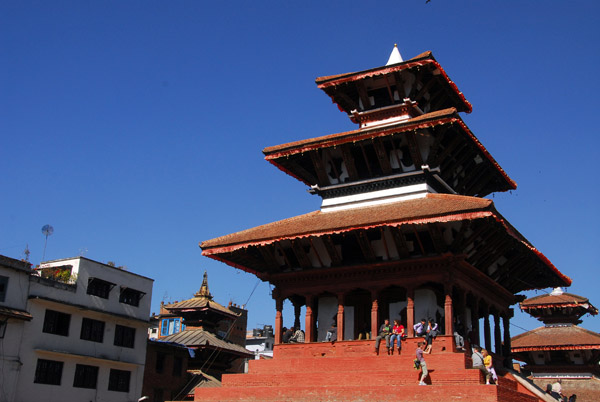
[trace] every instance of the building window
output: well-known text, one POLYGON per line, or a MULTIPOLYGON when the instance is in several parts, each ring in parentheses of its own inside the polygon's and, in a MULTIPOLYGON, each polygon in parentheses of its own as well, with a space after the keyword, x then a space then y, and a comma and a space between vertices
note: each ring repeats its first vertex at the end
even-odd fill
POLYGON ((166 357, 164 353, 157 352, 156 357, 156 363, 155 370, 156 368, 156 373, 163 373, 165 360, 166 357))
POLYGON ((73 387, 81 388, 96 389, 97 383, 98 372, 99 368, 95 366, 91 366, 87 365, 77 364, 75 372, 73 387))
POLYGON ((68 336, 69 334, 70 314, 63 313, 52 310, 46 310, 44 322, 43 327, 43 332, 48 333, 64 336, 68 336))
POLYGON ((175 356, 174 358, 172 375, 177 377, 181 377, 183 362, 183 361, 182 357, 175 356))
POLYGON ((181 324, 181 318, 170 318, 168 319, 163 319, 161 323, 161 336, 166 336, 178 333, 184 329, 185 329, 185 325, 181 324))
POLYGON ((130 377, 131 371, 116 370, 118 369, 111 369, 110 372, 109 379, 108 390, 122 392, 129 392, 129 387, 130 377))
POLYGON ((106 299, 108 299, 110 291, 115 285, 115 284, 96 278, 91 277, 88 280, 87 294, 97 296, 106 299))
POLYGON ((115 331, 114 346, 121 346, 130 348, 134 348, 135 332, 135 328, 128 327, 119 325, 116 325, 115 331))
POLYGON ((63 366, 63 362, 42 359, 38 359, 34 379, 34 383, 54 385, 61 385, 61 379, 63 366))
POLYGON ((122 288, 121 291, 119 301, 123 303, 138 307, 141 299, 146 293, 133 289, 129 288, 122 288))
POLYGON ((0 302, 4 302, 6 297, 8 285, 8 280, 9 278, 4 276, 0 276, 0 302))
POLYGON ((80 339, 101 343, 103 342, 103 338, 105 323, 101 321, 96 320, 87 318, 83 318, 82 323, 80 339))

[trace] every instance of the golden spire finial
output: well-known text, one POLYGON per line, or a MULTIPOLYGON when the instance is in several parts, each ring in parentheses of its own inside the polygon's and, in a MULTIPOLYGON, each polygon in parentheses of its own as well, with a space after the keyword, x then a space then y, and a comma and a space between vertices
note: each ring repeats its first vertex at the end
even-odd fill
POLYGON ((204 272, 203 281, 199 291, 193 296, 198 297, 202 297, 210 299, 212 299, 212 294, 211 296, 208 286, 207 277, 207 273, 206 271, 204 272))

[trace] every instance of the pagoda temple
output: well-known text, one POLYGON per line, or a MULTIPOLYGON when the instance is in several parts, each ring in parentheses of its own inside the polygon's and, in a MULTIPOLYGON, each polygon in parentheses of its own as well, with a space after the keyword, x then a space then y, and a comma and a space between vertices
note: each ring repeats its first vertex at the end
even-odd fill
POLYGON ((188 371, 194 374, 203 374, 220 380, 224 372, 235 373, 243 372, 245 359, 253 357, 252 353, 245 349, 246 316, 245 310, 225 307, 214 301, 208 286, 207 274, 205 271, 202 284, 199 291, 195 293, 193 298, 161 306, 160 323, 160 334, 172 332, 168 335, 158 337, 162 341, 183 345, 193 352, 193 356, 188 360, 188 371), (171 331, 172 322, 175 322, 175 331, 171 331), (179 324, 182 330, 176 330, 179 324))
POLYGON ((515 182, 508 176, 458 115, 473 109, 430 51, 404 61, 395 46, 387 65, 363 71, 317 78, 316 84, 358 127, 354 130, 264 148, 265 160, 308 186, 309 192, 323 199, 320 210, 201 242, 202 254, 257 276, 274 287, 275 346, 273 359, 250 361, 248 374, 223 376, 223 387, 196 391, 196 400, 209 401, 375 401, 392 399, 400 401, 476 400, 483 401, 516 400, 539 400, 521 389, 515 380, 502 377, 498 387, 483 386, 479 371, 470 369, 470 358, 456 350, 453 326, 464 328, 473 340, 493 352, 498 366, 510 352, 512 306, 523 298, 517 294, 524 290, 568 285, 572 282, 522 236, 495 208, 492 201, 482 197, 516 188, 515 182), (438 321, 442 333, 433 342, 433 353, 427 356, 430 387, 418 387, 418 374, 411 368, 417 341, 412 326, 424 317, 438 321), (359 340, 361 334, 370 333, 372 339, 385 319, 399 319, 409 332, 400 356, 374 355, 373 340, 359 340), (305 327, 305 344, 282 344, 283 308, 285 300, 293 303, 295 325, 305 327), (327 329, 334 321, 337 325, 337 342, 323 342, 327 329))
POLYGON ((561 378, 563 393, 568 396, 576 393, 578 401, 597 401, 600 397, 600 334, 577 326, 582 322, 581 317, 586 314, 597 315, 598 311, 587 298, 564 292, 558 287, 551 293, 527 299, 520 303, 521 309, 544 323, 545 325, 512 338, 512 351, 516 359, 527 363, 522 370, 529 372, 534 383, 543 388, 561 378))

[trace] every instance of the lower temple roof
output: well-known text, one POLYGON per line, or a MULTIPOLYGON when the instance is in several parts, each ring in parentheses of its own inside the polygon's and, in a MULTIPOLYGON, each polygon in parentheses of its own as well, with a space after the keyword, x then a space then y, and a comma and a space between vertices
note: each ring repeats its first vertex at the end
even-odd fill
POLYGON ((513 293, 529 289, 569 285, 572 281, 560 272, 545 256, 536 249, 496 211, 491 200, 474 197, 444 194, 428 194, 422 198, 407 200, 374 206, 327 212, 316 211, 201 242, 202 254, 266 279, 264 275, 314 269, 334 269, 342 266, 369 265, 378 261, 397 261, 428 256, 452 254, 465 256, 466 261, 513 293), (385 249, 384 255, 378 254, 380 249, 385 249), (407 242, 413 245, 411 249, 406 247, 407 242), (385 247, 375 246, 383 242, 385 247))

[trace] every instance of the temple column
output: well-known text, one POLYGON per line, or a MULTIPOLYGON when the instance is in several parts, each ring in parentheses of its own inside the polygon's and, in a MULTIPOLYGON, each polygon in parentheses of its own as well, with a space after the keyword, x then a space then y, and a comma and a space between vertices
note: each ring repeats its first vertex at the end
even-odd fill
POLYGON ((414 337, 414 288, 410 287, 407 290, 407 329, 406 327, 408 337, 414 337))
POLYGON ((445 335, 453 335, 453 316, 452 293, 452 287, 450 284, 446 283, 444 287, 445 289, 445 302, 444 306, 445 324, 445 335))
POLYGON ((467 322, 466 303, 466 299, 467 295, 465 291, 463 291, 460 298, 458 302, 458 307, 459 311, 457 312, 457 316, 462 326, 462 332, 464 332, 459 334, 462 336, 466 339, 467 335, 468 335, 467 322))
POLYGON ((337 319, 337 341, 342 341, 344 338, 345 325, 344 306, 344 295, 345 294, 341 293, 337 295, 338 302, 337 319))
POLYGON ((511 355, 511 347, 510 324, 510 319, 514 313, 514 309, 508 309, 508 312, 503 316, 504 338, 504 351, 503 355, 507 358, 511 355))
POLYGON ((282 340, 283 318, 282 309, 283 311, 283 300, 280 296, 275 299, 276 305, 275 330, 275 338, 274 340, 275 344, 280 344, 282 340))
POLYGON ((484 342, 485 348, 489 351, 491 351, 491 332, 490 328, 489 311, 487 306, 485 306, 484 309, 484 342))
POLYGON ((503 355, 502 348, 502 341, 500 323, 500 316, 499 314, 496 310, 493 315, 494 317, 494 352, 499 355, 503 355))
MULTIPOLYGON (((479 304, 478 299, 473 296, 473 304, 471 307, 471 330, 473 334, 472 338, 475 342, 473 343, 479 345, 481 344, 479 329, 479 304)), ((471 342, 471 339, 468 340, 471 342)))
POLYGON ((376 290, 372 290, 374 291, 371 291, 372 302, 371 317, 371 338, 374 339, 378 334, 378 328, 379 322, 378 324, 379 319, 378 314, 378 291, 376 290))
POLYGON ((300 322, 301 305, 297 303, 293 302, 292 301, 294 308, 294 312, 295 316, 294 321, 294 327, 295 329, 299 329, 301 327, 300 322))
POLYGON ((305 342, 315 342, 315 318, 313 313, 313 309, 314 297, 312 296, 306 296, 306 301, 305 324, 305 342))

